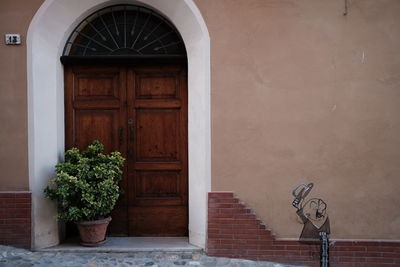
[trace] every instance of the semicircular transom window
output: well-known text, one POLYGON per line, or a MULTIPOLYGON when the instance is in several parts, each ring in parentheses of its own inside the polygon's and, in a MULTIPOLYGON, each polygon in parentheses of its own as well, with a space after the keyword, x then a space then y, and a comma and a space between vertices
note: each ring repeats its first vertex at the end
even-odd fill
POLYGON ((97 55, 101 56, 110 55, 186 55, 186 51, 181 37, 176 29, 169 21, 158 14, 154 11, 145 7, 130 5, 117 5, 104 8, 92 14, 83 20, 74 30, 70 36, 64 49, 63 56, 93 56, 97 55))

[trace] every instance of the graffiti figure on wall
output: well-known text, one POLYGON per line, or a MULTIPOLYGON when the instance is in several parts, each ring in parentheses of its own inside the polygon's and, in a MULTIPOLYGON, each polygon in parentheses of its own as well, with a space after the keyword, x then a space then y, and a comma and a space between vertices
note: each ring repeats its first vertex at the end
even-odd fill
POLYGON ((292 194, 295 198, 291 204, 297 209, 296 213, 304 224, 299 240, 301 242, 310 243, 321 242, 321 266, 325 267, 329 266, 329 240, 328 236, 330 233, 330 225, 327 213, 327 205, 321 198, 311 198, 307 200, 305 199, 308 195, 313 187, 313 183, 306 184, 302 183, 293 188, 292 194))
POLYGON ((330 226, 329 219, 327 213, 327 204, 321 199, 317 198, 313 198, 306 200, 305 199, 313 187, 313 183, 305 184, 301 183, 293 189, 292 193, 295 198, 291 204, 297 209, 296 213, 302 221, 304 225, 303 229, 300 236, 300 241, 320 241, 320 232, 330 233, 330 226))

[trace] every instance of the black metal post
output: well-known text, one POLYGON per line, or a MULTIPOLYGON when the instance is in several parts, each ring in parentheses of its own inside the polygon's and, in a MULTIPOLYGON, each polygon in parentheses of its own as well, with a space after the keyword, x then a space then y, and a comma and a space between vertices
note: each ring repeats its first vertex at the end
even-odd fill
POLYGON ((320 232, 321 247, 320 252, 320 266, 323 267, 329 267, 329 238, 327 233, 325 232, 320 232))

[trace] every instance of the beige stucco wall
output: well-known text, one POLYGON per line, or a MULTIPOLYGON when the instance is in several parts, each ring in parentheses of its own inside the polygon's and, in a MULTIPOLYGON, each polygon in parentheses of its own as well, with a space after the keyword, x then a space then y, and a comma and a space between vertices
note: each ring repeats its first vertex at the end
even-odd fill
MULTIPOLYGON (((321 196, 329 204, 333 238, 364 239, 400 239, 400 212, 398 208, 400 183, 400 93, 398 89, 400 85, 400 0, 349 0, 349 15, 343 16, 345 0, 195 0, 204 17, 211 37, 212 69, 212 190, 217 191, 234 191, 255 210, 260 217, 269 224, 278 237, 296 238, 302 229, 291 206, 291 188, 299 182, 315 182, 312 196, 321 196)), ((28 190, 27 153, 26 61, 25 37, 29 22, 43 0, 1 0, 0 5, 0 38, 6 33, 21 33, 23 44, 19 46, 5 46, 2 38, 0 42, 0 140, 0 190, 28 190)))
POLYGON ((13 190, 29 190, 28 170, 27 131, 27 92, 26 88, 27 84, 26 69, 26 34, 30 21, 43 0, 1 0, 0 5, 0 117, 0 191, 13 190), (22 44, 18 46, 11 46, 5 45, 4 36, 7 33, 21 33, 22 44))
POLYGON ((291 205, 291 190, 298 182, 314 182, 313 195, 322 197, 329 205, 333 238, 376 239, 400 239, 400 193, 400 43, 400 0, 349 0, 349 11, 347 16, 343 16, 345 0, 196 0, 206 22, 211 36, 212 72, 212 189, 216 191, 232 190, 253 207, 260 217, 269 224, 278 237, 292 238, 298 236, 302 228, 291 205))

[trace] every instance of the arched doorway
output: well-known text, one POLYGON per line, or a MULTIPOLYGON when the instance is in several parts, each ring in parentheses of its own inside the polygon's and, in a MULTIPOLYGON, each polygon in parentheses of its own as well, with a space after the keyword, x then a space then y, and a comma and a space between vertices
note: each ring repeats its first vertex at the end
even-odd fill
POLYGON ((104 7, 114 4, 142 4, 151 7, 170 20, 178 30, 184 41, 187 50, 188 66, 188 147, 189 161, 188 165, 189 179, 189 243, 205 248, 206 238, 207 212, 207 194, 210 190, 211 182, 211 145, 210 122, 210 42, 207 28, 199 11, 192 0, 144 0, 136 1, 132 0, 118 1, 101 0, 81 1, 57 0, 45 0, 30 24, 27 37, 28 100, 29 166, 29 178, 33 204, 32 217, 32 233, 33 247, 37 249, 54 245, 59 242, 58 225, 54 218, 55 214, 55 204, 43 198, 43 189, 54 174, 54 165, 60 160, 65 149, 64 98, 64 69, 59 59, 63 52, 64 46, 71 33, 80 22, 91 13, 104 7))
POLYGON ((186 51, 181 37, 173 25, 166 19, 147 7, 135 5, 113 5, 101 9, 88 16, 75 28, 67 42, 61 60, 64 64, 65 80, 65 132, 66 148, 77 147, 82 150, 94 140, 100 140, 105 146, 105 152, 118 151, 126 158, 121 186, 124 192, 112 214, 112 219, 108 234, 122 236, 188 236, 188 185, 187 64, 186 51))

